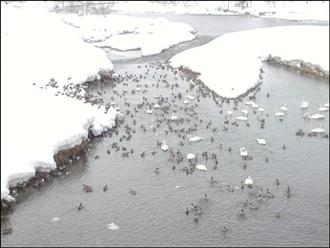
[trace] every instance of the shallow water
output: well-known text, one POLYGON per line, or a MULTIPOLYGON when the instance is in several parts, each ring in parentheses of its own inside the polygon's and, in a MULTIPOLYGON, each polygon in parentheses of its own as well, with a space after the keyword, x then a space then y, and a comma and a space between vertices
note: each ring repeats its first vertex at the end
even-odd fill
MULTIPOLYGON (((249 109, 249 127, 242 123, 237 127, 230 124, 227 131, 222 131, 226 111, 233 108, 233 102, 223 104, 223 114, 219 113, 220 109, 211 98, 200 96, 200 102, 193 100, 192 104, 199 103, 194 109, 203 121, 191 135, 201 136, 204 140, 194 143, 185 142, 183 148, 179 144, 180 140, 176 134, 170 132, 166 135, 167 126, 164 121, 155 132, 148 127, 155 124, 156 119, 161 117, 161 110, 156 110, 151 115, 145 114, 146 106, 133 116, 138 124, 133 126, 133 121, 128 115, 119 129, 119 134, 99 141, 88 155, 87 164, 81 163, 74 168, 70 176, 54 180, 51 184, 32 194, 23 202, 17 205, 10 217, 13 233, 1 236, 1 246, 208 246, 329 246, 329 139, 317 137, 297 137, 294 132, 300 128, 307 132, 322 123, 329 132, 329 113, 325 111, 326 120, 305 120, 299 107, 302 99, 309 101, 309 113, 317 112, 318 104, 329 102, 329 82, 289 71, 283 68, 265 64, 261 89, 257 94, 256 102, 265 109, 265 114, 254 114, 250 107, 244 106, 245 97, 231 118, 241 115, 240 109, 249 109), (227 184, 236 187, 250 174, 256 185, 268 188, 274 195, 273 199, 264 199, 260 202, 245 189, 227 190, 227 184), (169 152, 163 152, 156 144, 156 140, 164 140, 175 151, 180 149, 184 156, 184 161, 172 169, 173 162, 169 161, 169 152), (189 164, 185 156, 190 152, 195 153, 201 163, 205 164, 208 170, 187 175, 181 169, 189 164), (197 224, 193 220, 193 213, 185 214, 185 210, 192 203, 199 204, 203 212, 197 224), (127 159, 121 156, 122 151, 115 152, 111 147, 114 141, 135 151, 127 159), (258 206, 258 210, 246 209, 246 217, 242 218, 238 214, 246 198, 258 206), (289 112, 282 123, 275 118, 274 111, 287 103, 289 112), (137 131, 130 141, 118 141, 124 133, 126 123, 137 131), (205 151, 216 153, 219 161, 217 170, 213 169, 214 159, 204 160, 200 154, 205 151), (239 152, 240 146, 245 146, 252 157, 253 161, 242 161, 239 152), (83 183, 92 185, 94 192, 87 194, 82 191, 83 183), (256 116, 266 117, 265 129, 261 129, 256 116), (266 138, 267 146, 258 145, 255 140, 260 137, 266 138), (285 194, 288 184, 292 189, 290 199, 285 194), (110 222, 119 226, 118 230, 108 229, 110 222), (85 207, 81 212, 76 209, 81 201, 85 207), (212 175, 217 182, 212 185, 208 182, 212 175), (106 183, 110 188, 106 193, 102 189, 106 183), (274 179, 279 177, 280 185, 276 187, 274 179), (136 195, 130 195, 129 188, 137 191, 136 195), (223 226, 229 228, 227 233, 220 231, 223 226), (145 133, 140 127, 142 122, 147 128, 145 133), (157 166, 161 170, 158 175, 153 172, 157 166), (208 121, 212 121, 211 128, 206 128, 208 121), (214 127, 220 128, 218 132, 211 132, 214 127), (280 218, 273 217, 276 212, 281 214, 280 218), (61 218, 56 222, 50 221, 55 217, 61 218), (146 150, 144 159, 139 155, 146 150), (157 152, 154 157, 151 153, 152 149, 157 152), (223 150, 219 150, 219 144, 223 144, 223 150), (269 157, 269 163, 265 162, 265 156, 269 157), (111 154, 107 155, 107 149, 111 149, 111 154), (205 192, 209 199, 203 199, 205 192), (284 143, 287 150, 281 149, 284 143), (233 150, 228 152, 229 145, 233 150), (248 167, 243 169, 244 162, 248 167), (270 92, 270 98, 265 97, 270 92), (214 143, 210 140, 213 135, 214 143)), ((171 94, 181 92, 184 97, 190 85, 169 71, 151 68, 149 62, 154 59, 145 59, 116 65, 116 71, 120 74, 143 74, 149 69, 149 73, 142 82, 142 90, 147 89, 147 93, 138 92, 131 96, 131 89, 136 88, 136 83, 129 80, 129 86, 120 84, 114 88, 107 86, 102 97, 106 103, 116 101, 125 114, 124 96, 118 97, 113 92, 127 90, 126 99, 132 104, 130 109, 142 102, 142 95, 155 103, 154 94, 168 96, 172 111, 179 117, 188 117, 182 108, 184 100, 172 102, 171 94), (179 82, 180 87, 172 90, 159 81, 159 89, 154 86, 166 73, 169 83, 179 82)), ((190 117, 191 123, 185 122, 177 127, 191 127, 197 120, 190 117)), ((195 95, 201 95, 194 90, 188 93, 195 95)))

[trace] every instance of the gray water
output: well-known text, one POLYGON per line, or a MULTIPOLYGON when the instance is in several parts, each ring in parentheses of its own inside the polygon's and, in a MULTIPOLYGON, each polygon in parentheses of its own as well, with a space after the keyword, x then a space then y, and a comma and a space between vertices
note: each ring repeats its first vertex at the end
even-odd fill
MULTIPOLYGON (((254 114, 250 108, 243 105, 247 98, 238 103, 238 110, 234 111, 233 118, 241 114, 240 110, 246 107, 249 111, 249 127, 240 122, 238 127, 228 124, 228 131, 222 131, 226 111, 233 108, 233 102, 223 104, 222 110, 208 97, 202 97, 195 88, 189 93, 200 97, 200 103, 195 99, 191 104, 198 104, 194 109, 203 121, 192 134, 203 137, 202 141, 194 143, 185 142, 183 147, 179 145, 180 138, 174 133, 164 134, 168 126, 163 122, 155 132, 149 128, 161 114, 159 110, 150 115, 145 113, 146 106, 134 115, 138 125, 133 126, 133 121, 128 115, 119 129, 119 134, 99 141, 88 155, 87 162, 78 164, 68 177, 54 180, 51 184, 32 194, 24 201, 16 206, 10 217, 13 233, 1 236, 1 246, 211 246, 329 246, 329 140, 321 137, 297 137, 294 132, 300 128, 307 132, 321 124, 328 130, 330 113, 325 112, 326 120, 305 120, 299 107, 302 99, 309 101, 309 113, 316 113, 319 104, 329 101, 329 82, 264 64, 264 77, 261 89, 256 95, 256 102, 265 108, 265 128, 261 129, 257 118, 261 113, 254 114), (245 189, 233 188, 250 175, 257 186, 269 188, 275 198, 259 201, 245 189), (169 152, 162 152, 155 142, 164 139, 174 151, 180 149, 184 156, 184 162, 172 169, 173 162, 169 161, 169 152), (207 165, 208 171, 196 171, 188 176, 181 169, 189 164, 185 156, 189 152, 196 153, 200 163, 207 165), (203 211, 197 224, 193 220, 193 213, 185 214, 185 210, 192 203, 199 204, 203 211), (134 153, 127 159, 110 147, 114 143, 134 149, 134 153), (288 114, 282 123, 275 118, 274 112, 285 103, 289 106, 288 114), (246 218, 240 217, 238 213, 246 199, 259 206, 258 210, 246 209, 246 218), (130 141, 118 141, 124 133, 126 123, 137 131, 130 141), (200 154, 205 151, 216 153, 219 161, 218 169, 214 170, 214 159, 204 160, 200 154), (253 161, 243 161, 238 151, 243 145, 253 157, 253 161), (82 190, 83 183, 92 185, 94 192, 86 195, 82 190), (268 144, 264 146, 258 145, 255 140, 258 136, 265 138, 268 144), (119 226, 118 230, 108 230, 106 225, 113 222, 119 226), (288 184, 292 190, 289 199, 285 194, 288 184), (80 211, 76 210, 80 201, 86 207, 80 211), (212 175, 217 182, 211 185, 208 181, 212 175), (106 193, 102 189, 106 183, 111 187, 106 193), (148 128, 144 133, 140 127, 141 122, 148 128), (52 217, 61 217, 59 222, 51 222, 52 217), (137 195, 130 195, 129 189, 137 190, 137 195), (153 172, 157 166, 161 169, 158 175, 153 172), (225 233, 220 230, 224 225, 229 230, 225 233), (274 184, 275 178, 279 178, 280 186, 274 184), (207 121, 212 121, 211 127, 206 129, 207 121), (218 132, 211 132, 214 127, 220 128, 218 132), (280 218, 273 217, 276 212, 281 214, 280 218), (139 155, 146 150, 144 159, 139 155), (154 157, 151 153, 152 149, 157 152, 154 157), (223 144, 223 150, 219 150, 219 144, 223 144), (265 162, 265 156, 269 157, 269 163, 265 162), (111 149, 111 154, 107 155, 107 149, 111 149), (203 199, 205 192, 209 199, 203 199), (287 150, 281 149, 284 143, 287 150), (233 192, 227 189, 230 184, 233 192), (209 139, 214 136, 214 143, 209 139), (228 152, 229 145, 233 151, 228 152), (270 98, 265 97, 270 92, 270 98), (245 162, 248 168, 243 168, 245 162)), ((142 101, 142 96, 155 103, 154 94, 168 95, 172 110, 179 117, 189 117, 182 109, 184 100, 172 99, 171 94, 181 92, 184 97, 189 87, 187 82, 171 72, 150 67, 149 62, 154 60, 155 56, 151 59, 145 58, 116 65, 116 73, 143 74, 150 70, 142 84, 149 92, 131 95, 131 89, 136 88, 136 83, 128 81, 129 87, 121 84, 115 87, 105 87, 102 98, 107 102, 117 101, 123 113, 142 101), (170 84, 178 82, 180 87, 172 90, 160 82, 160 88, 153 87, 165 73, 170 84), (129 91, 125 96, 132 105, 128 108, 124 103, 124 96, 118 97, 112 90, 122 93, 123 89, 129 91)), ((197 120, 190 117, 191 122, 186 122, 172 128, 192 126, 197 120)))

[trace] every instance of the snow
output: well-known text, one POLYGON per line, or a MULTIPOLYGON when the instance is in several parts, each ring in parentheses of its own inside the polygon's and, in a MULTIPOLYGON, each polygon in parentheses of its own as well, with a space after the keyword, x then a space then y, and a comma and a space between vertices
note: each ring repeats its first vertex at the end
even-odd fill
POLYGON ((140 49, 142 56, 147 56, 157 54, 168 48, 181 42, 193 40, 195 37, 193 28, 187 24, 179 22, 171 22, 166 19, 161 17, 155 18, 140 18, 121 15, 110 14, 105 16, 88 15, 84 16, 70 15, 61 15, 61 18, 67 23, 69 23, 74 26, 76 31, 86 40, 93 42, 94 45, 98 47, 110 47, 117 50, 124 51, 140 49))
POLYGON ((6 197, 8 193, 8 182, 12 179, 23 174, 33 175, 37 167, 54 168, 56 164, 52 156, 59 150, 71 147, 79 143, 88 136, 88 126, 93 125, 92 132, 96 135, 114 126, 116 116, 120 114, 112 108, 106 115, 103 108, 98 109, 89 104, 85 104, 78 100, 60 95, 56 97, 53 89, 42 90, 31 84, 35 83, 41 85, 49 82, 51 78, 55 78, 59 85, 67 84, 67 78, 71 77, 70 83, 81 83, 96 77, 101 70, 112 70, 113 66, 111 62, 101 50, 82 41, 80 37, 73 34, 70 27, 64 24, 53 14, 49 14, 42 7, 32 3, 19 4, 20 8, 1 2, 1 72, 1 144, 1 198, 6 197))
POLYGON ((302 26, 288 26, 256 29, 247 31, 235 32, 223 35, 204 45, 184 51, 172 57, 171 62, 172 66, 176 67, 183 66, 187 67, 194 71, 201 73, 199 78, 210 88, 221 96, 233 98, 245 93, 249 89, 258 83, 259 68, 262 66, 262 60, 270 54, 273 56, 279 56, 284 60, 300 59, 320 66, 325 69, 329 68, 329 26, 314 26, 304 25, 302 26))
POLYGON ((144 13, 148 12, 165 13, 190 14, 224 15, 245 14, 268 18, 273 18, 293 20, 304 20, 325 21, 329 21, 329 1, 245 1, 246 6, 238 6, 243 1, 179 1, 168 3, 164 3, 152 1, 134 1, 130 2, 124 1, 116 3, 111 9, 128 13, 144 13))

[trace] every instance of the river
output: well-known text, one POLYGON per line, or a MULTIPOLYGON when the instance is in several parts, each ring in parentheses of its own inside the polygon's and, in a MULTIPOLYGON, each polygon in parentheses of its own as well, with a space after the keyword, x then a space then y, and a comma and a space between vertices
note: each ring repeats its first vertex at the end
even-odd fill
POLYGON ((180 50, 208 42, 213 37, 223 33, 251 28, 291 24, 300 24, 286 21, 236 16, 196 16, 168 15, 170 20, 184 20, 198 30, 198 39, 178 45, 159 55, 140 59, 134 51, 128 56, 114 51, 107 51, 118 55, 113 58, 117 73, 131 77, 113 87, 109 85, 101 88, 96 85, 93 90, 103 92, 102 99, 106 102, 116 102, 124 114, 127 109, 134 113, 134 119, 126 115, 124 123, 118 127, 118 134, 98 141, 88 155, 87 161, 74 167, 70 176, 57 179, 39 191, 34 192, 16 206, 10 217, 13 233, 1 237, 1 246, 243 246, 329 246, 329 139, 318 137, 296 136, 295 132, 300 128, 307 132, 320 125, 329 126, 329 112, 323 112, 326 118, 322 120, 304 120, 300 105, 302 98, 309 102, 309 112, 315 113, 319 105, 329 101, 329 82, 287 70, 281 67, 264 64, 263 82, 256 94, 256 102, 265 109, 265 113, 255 112, 243 103, 250 100, 246 97, 239 101, 232 118, 225 117, 227 110, 233 110, 235 101, 224 102, 221 109, 208 95, 203 97, 197 86, 191 90, 187 81, 171 71, 154 64, 168 59, 180 50), (179 137, 179 133, 169 131, 165 119, 174 114, 184 119, 182 123, 172 122, 172 130, 198 126, 191 134, 203 137, 202 141, 191 143, 179 137), (256 185, 270 190, 274 198, 264 197, 260 200, 245 187, 242 191, 240 182, 249 176, 252 177, 256 185), (169 105, 170 112, 164 114, 161 110, 153 110, 153 114, 147 114, 145 105, 135 113, 134 108, 146 98, 148 103, 156 103, 155 93, 165 98, 160 106, 169 105), (197 170, 187 175, 182 169, 189 166, 186 156, 187 152, 196 154, 200 163, 206 165, 207 171, 197 170), (169 151, 165 152, 155 143, 164 140, 175 152, 180 150, 184 157, 183 162, 177 164, 169 159, 169 151), (242 109, 248 109, 249 126, 239 121, 237 126, 230 124, 240 114, 242 109), (283 104, 288 104, 288 112, 282 123, 273 115, 283 104), (135 151, 126 158, 122 156, 123 150, 117 151, 111 147, 114 142, 135 151), (245 146, 253 160, 242 160, 239 152, 240 146, 245 146), (126 125, 136 130, 129 141, 120 138, 125 134, 126 125), (197 204, 202 210, 197 222, 193 220, 195 213, 191 208, 191 203, 197 204), (179 92, 184 97, 188 94, 195 96, 187 106, 177 97, 179 92), (81 190, 84 183, 92 185, 94 192, 87 194, 81 190), (258 137, 266 138, 267 146, 261 146, 255 142, 258 137), (243 202, 248 199, 257 210, 244 206, 243 202), (265 118, 265 127, 261 130, 258 118, 265 118), (215 160, 210 157, 212 153, 217 154, 218 164, 215 170, 215 160), (112 230, 107 227, 111 223, 118 225, 119 230, 112 230), (206 150, 210 156, 207 161, 202 155, 206 150), (76 210, 80 202, 85 206, 81 211, 76 210), (285 194, 289 185, 291 189, 290 198, 285 194), (104 193, 102 189, 106 183, 110 189, 104 193), (243 207, 246 216, 238 215, 243 207), (59 217, 60 221, 52 222, 52 217, 59 217), (157 120, 162 120, 154 131, 151 126, 157 126, 157 120), (132 93, 140 85, 143 90, 132 93), (130 189, 136 190, 135 195, 129 193, 130 189), (212 175, 216 183, 209 183, 212 175), (277 177, 280 185, 274 184, 277 177), (186 208, 190 209, 189 214, 185 214, 186 208), (227 228, 226 232, 222 231, 223 225, 227 228), (213 20, 218 20, 219 24, 215 25, 213 20), (228 118, 229 124, 223 124, 228 118), (223 131, 224 125, 229 130, 223 131), (281 217, 274 217, 277 212, 281 217), (154 172, 158 166, 159 173, 154 172), (130 107, 124 104, 129 101, 130 107), (143 151, 146 157, 140 156, 143 151))

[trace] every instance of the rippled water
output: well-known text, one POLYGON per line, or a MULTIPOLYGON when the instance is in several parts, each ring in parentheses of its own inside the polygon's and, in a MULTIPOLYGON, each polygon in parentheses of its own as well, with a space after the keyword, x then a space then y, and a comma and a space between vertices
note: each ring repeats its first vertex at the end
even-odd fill
MULTIPOLYGON (((133 126, 133 120, 127 116, 123 125, 119 127, 119 134, 98 142, 88 156, 86 164, 80 163, 67 178, 56 179, 46 187, 32 194, 23 202, 18 204, 10 218, 14 233, 1 236, 1 246, 207 246, 329 246, 329 139, 317 137, 297 137, 294 132, 300 128, 306 132, 322 123, 329 132, 329 113, 325 111, 326 120, 308 121, 302 118, 304 112, 299 109, 302 98, 310 103, 309 112, 316 113, 319 104, 329 101, 329 82, 288 71, 283 68, 264 64, 264 79, 255 101, 270 115, 266 119, 265 128, 261 129, 257 117, 260 113, 254 114, 250 108, 243 105, 247 98, 238 103, 238 110, 234 111, 233 118, 241 114, 240 109, 248 108, 250 127, 241 122, 238 127, 229 124, 229 131, 222 131, 226 111, 233 108, 233 102, 223 104, 223 115, 211 98, 201 98, 194 109, 203 121, 192 134, 203 137, 202 141, 194 143, 186 142, 182 148, 175 133, 164 134, 167 126, 163 122, 156 132, 149 128, 161 114, 159 110, 150 115, 141 110, 135 116, 138 125, 133 126), (208 171, 197 171, 187 176, 181 169, 188 164, 186 159, 173 170, 168 152, 163 152, 156 144, 156 139, 165 141, 175 150, 180 149, 184 156, 190 152, 195 153, 201 162, 207 166, 208 171), (246 189, 227 190, 227 184, 236 187, 249 175, 254 179, 256 185, 269 188, 275 197, 258 202, 246 189), (129 148, 134 148, 134 154, 127 159, 110 147, 114 141, 129 148), (193 214, 186 215, 185 210, 192 203, 199 204, 203 212, 197 224, 193 220, 193 214), (246 208, 246 218, 239 217, 239 212, 246 198, 260 207, 257 211, 246 208), (124 132, 126 123, 137 130, 131 140, 119 142, 119 138, 124 132), (288 113, 282 123, 273 115, 284 103, 288 104, 288 113), (204 160, 200 154, 205 151, 216 153, 219 161, 217 170, 213 169, 214 159, 204 160), (253 161, 243 161, 239 154, 239 148, 244 145, 253 157, 253 161), (82 190, 83 183, 92 185, 94 192, 86 195, 82 190), (268 144, 260 147, 254 140, 259 137, 265 138, 268 144), (292 193, 290 199, 284 194, 289 184, 292 193), (76 209, 81 201, 85 207, 81 212, 76 209), (212 185, 208 182, 211 176, 218 182, 212 185), (144 133, 140 127, 141 122, 148 128, 144 133), (102 189, 106 183, 110 188, 106 193, 102 189), (276 187, 274 179, 279 177, 280 185, 276 187), (136 195, 130 195, 129 188, 137 191, 136 195), (161 169, 158 175, 153 172, 157 166, 161 169), (225 233, 220 230, 224 225, 229 230, 225 233), (210 128, 206 128, 208 121, 213 121, 210 128), (280 218, 273 217, 276 212, 281 214, 280 218), (212 132, 213 127, 218 127, 220 131, 212 132), (139 155, 146 150, 144 159, 139 155), (55 216, 61 220, 51 222, 55 216), (223 144, 223 150, 219 150, 218 145, 223 144), (152 149, 157 152, 154 157, 151 153, 152 149), (265 156, 269 157, 269 163, 265 162, 265 156), (230 145, 232 149, 231 154, 227 151, 230 145), (107 149, 111 149, 111 154, 107 155, 107 149), (284 143, 287 150, 281 149, 284 143), (206 192, 209 199, 203 198, 206 192), (270 98, 265 97, 270 92, 270 98), (243 168, 245 162, 248 168, 243 168)), ((144 74, 148 68, 149 72, 142 84, 148 84, 147 93, 138 92, 131 96, 131 89, 136 88, 136 84, 130 81, 128 87, 121 84, 113 89, 109 86, 104 89, 103 99, 107 102, 116 101, 125 113, 124 99, 114 95, 113 90, 120 92, 124 89, 128 90, 127 99, 132 105, 130 109, 142 101, 142 96, 147 97, 149 102, 156 102, 155 93, 172 99, 171 94, 181 92, 185 96, 189 86, 185 80, 175 80, 173 73, 149 67, 149 62, 144 61, 117 64, 116 71, 121 74, 144 74), (154 86, 165 73, 169 83, 178 82, 180 86, 172 91, 159 81, 159 89, 154 86)), ((171 108, 178 117, 186 117, 185 111, 179 108, 185 104, 176 99, 171 108)), ((178 125, 184 127, 191 126, 196 121, 191 118, 191 122, 178 125)), ((194 89, 190 94, 199 95, 194 89)))

